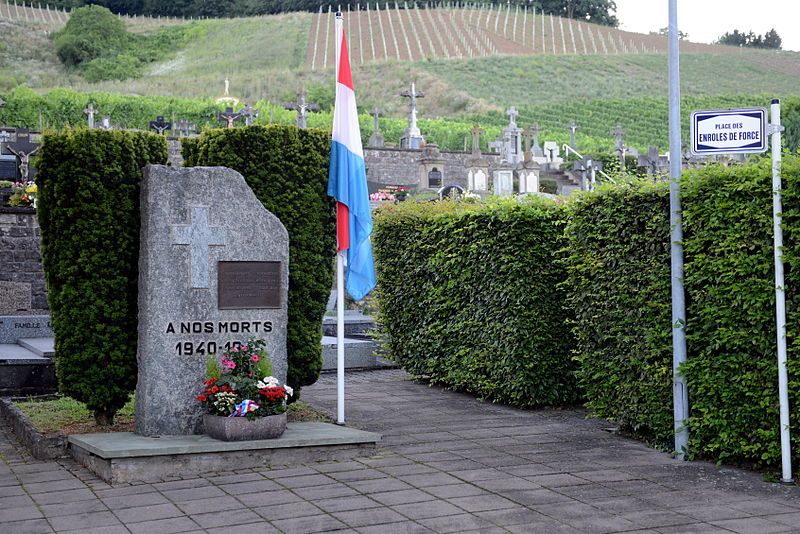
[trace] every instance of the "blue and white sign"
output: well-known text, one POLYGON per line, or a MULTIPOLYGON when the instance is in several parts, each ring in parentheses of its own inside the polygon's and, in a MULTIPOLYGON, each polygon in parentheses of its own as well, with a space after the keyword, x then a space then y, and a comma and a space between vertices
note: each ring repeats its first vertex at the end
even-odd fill
POLYGON ((767 112, 765 108, 742 108, 722 110, 706 110, 694 111, 691 116, 691 149, 693 154, 700 155, 750 153, 757 153, 766 152, 768 143, 767 126, 767 112))

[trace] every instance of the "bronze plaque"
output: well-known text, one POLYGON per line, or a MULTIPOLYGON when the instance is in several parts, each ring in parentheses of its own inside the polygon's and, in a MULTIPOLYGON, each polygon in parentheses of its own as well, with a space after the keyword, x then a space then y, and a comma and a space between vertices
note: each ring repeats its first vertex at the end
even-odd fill
POLYGON ((281 308, 281 262, 277 261, 219 261, 218 266, 218 309, 248 309, 281 308))

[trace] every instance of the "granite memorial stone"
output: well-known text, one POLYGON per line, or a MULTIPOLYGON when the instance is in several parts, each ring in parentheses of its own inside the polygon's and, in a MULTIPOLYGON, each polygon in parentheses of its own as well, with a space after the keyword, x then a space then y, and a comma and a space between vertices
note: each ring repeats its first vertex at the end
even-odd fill
POLYGON ((252 338, 264 340, 276 377, 283 383, 286 377, 286 341, 288 273, 288 233, 278 218, 266 210, 238 172, 222 167, 175 168, 164 166, 147 166, 144 171, 141 198, 142 213, 139 270, 139 331, 138 352, 139 374, 136 397, 136 433, 147 436, 196 434, 202 432, 202 408, 196 398, 203 380, 208 356, 252 338))

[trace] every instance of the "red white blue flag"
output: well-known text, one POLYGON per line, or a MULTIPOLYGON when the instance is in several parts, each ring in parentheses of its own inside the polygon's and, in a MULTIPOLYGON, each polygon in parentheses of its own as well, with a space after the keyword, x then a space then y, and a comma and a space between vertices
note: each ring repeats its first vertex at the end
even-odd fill
POLYGON ((337 24, 337 48, 338 66, 328 186, 328 195, 337 199, 337 229, 338 251, 346 250, 346 289, 354 299, 360 300, 375 287, 375 276, 370 237, 372 230, 371 213, 356 102, 345 35, 341 24, 337 24))

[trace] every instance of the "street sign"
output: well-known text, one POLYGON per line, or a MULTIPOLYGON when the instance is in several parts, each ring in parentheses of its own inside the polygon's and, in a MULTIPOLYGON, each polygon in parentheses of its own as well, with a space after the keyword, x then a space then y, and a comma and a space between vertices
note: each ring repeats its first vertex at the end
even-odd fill
POLYGON ((703 110, 691 112, 691 149, 693 154, 700 155, 749 153, 759 153, 767 151, 767 112, 765 108, 741 108, 721 110, 703 110))

